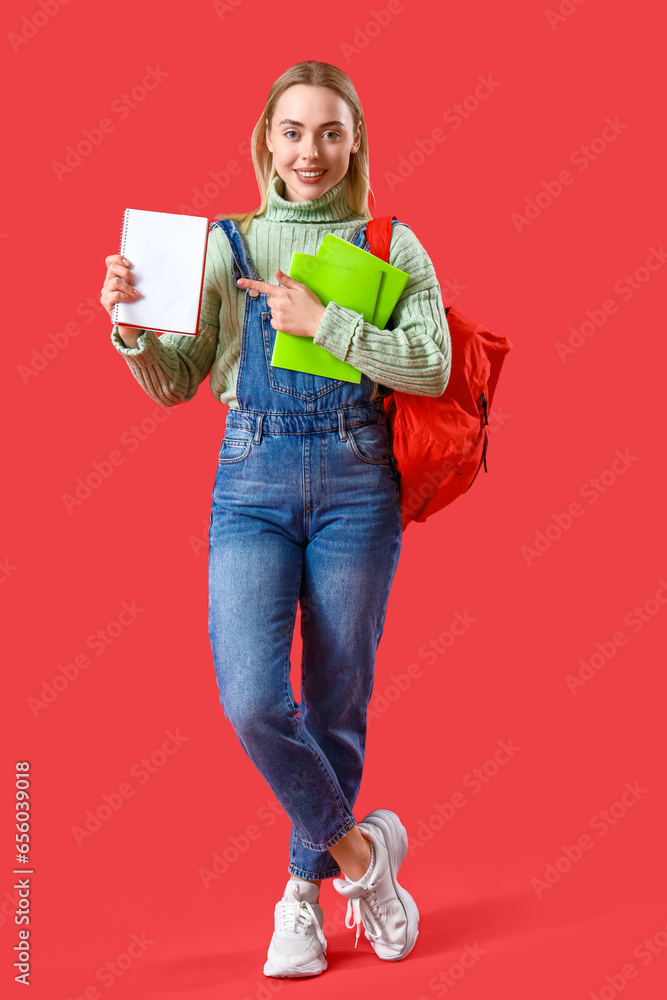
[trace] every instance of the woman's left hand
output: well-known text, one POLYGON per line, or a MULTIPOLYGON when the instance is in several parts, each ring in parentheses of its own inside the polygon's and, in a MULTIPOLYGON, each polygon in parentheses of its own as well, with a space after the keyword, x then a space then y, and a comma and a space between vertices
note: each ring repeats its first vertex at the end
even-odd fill
POLYGON ((251 279, 239 279, 238 283, 241 287, 255 289, 261 294, 266 294, 271 312, 271 325, 274 329, 295 335, 314 337, 325 311, 325 307, 316 294, 304 285, 278 269, 274 272, 280 284, 276 286, 267 282, 251 279))

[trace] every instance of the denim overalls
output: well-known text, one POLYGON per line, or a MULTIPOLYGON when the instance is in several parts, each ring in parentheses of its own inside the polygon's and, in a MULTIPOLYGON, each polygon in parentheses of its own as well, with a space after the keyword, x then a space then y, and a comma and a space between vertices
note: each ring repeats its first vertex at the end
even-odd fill
MULTIPOLYGON (((357 823, 352 811, 358 794, 364 762, 367 706, 373 689, 375 653, 383 631, 386 607, 400 552, 402 535, 398 480, 382 399, 370 401, 372 382, 364 373, 359 384, 270 366, 275 334, 265 293, 240 288, 246 297, 240 363, 236 390, 239 409, 229 408, 215 476, 209 534, 209 632, 221 705, 247 755, 260 771, 292 822, 289 873, 312 881, 342 874, 328 849, 357 823), (290 648, 299 600, 303 649, 300 704, 294 702, 290 678, 290 648)), ((217 220, 232 246, 234 279, 258 277, 236 221, 217 220)), ((359 246, 364 242, 365 226, 352 240, 359 246)))

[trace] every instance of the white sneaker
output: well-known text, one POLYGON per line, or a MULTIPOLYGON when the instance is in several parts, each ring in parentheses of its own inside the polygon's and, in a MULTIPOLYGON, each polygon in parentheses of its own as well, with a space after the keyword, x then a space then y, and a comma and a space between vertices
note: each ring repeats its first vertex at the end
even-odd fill
POLYGON ((334 888, 349 900, 345 922, 347 928, 357 927, 355 949, 358 942, 362 922, 365 929, 365 935, 380 958, 395 961, 404 958, 413 949, 418 933, 419 912, 413 897, 397 882, 397 873, 407 854, 408 843, 406 831, 396 814, 388 810, 379 809, 370 813, 358 824, 360 831, 370 839, 372 854, 369 868, 360 881, 354 882, 345 877, 333 879, 334 888))
POLYGON ((317 975, 327 968, 326 952, 327 942, 322 930, 323 916, 321 907, 317 901, 318 886, 305 880, 290 878, 287 883, 283 897, 275 906, 275 928, 268 951, 263 971, 266 976, 279 977, 301 977, 317 975))

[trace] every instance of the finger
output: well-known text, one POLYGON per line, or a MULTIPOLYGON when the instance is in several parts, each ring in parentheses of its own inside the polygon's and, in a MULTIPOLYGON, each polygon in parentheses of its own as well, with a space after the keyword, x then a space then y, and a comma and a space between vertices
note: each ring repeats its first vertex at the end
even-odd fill
POLYGON ((112 302, 117 302, 122 301, 133 300, 135 296, 121 289, 119 290, 112 290, 108 295, 109 300, 112 302))
POLYGON ((108 267, 110 263, 119 263, 130 267, 131 262, 126 258, 118 254, 113 254, 115 255, 110 255, 105 258, 105 263, 108 267))
POLYGON ((113 307, 117 302, 130 301, 134 301, 136 297, 132 292, 125 291, 121 289, 113 289, 103 288, 100 297, 100 301, 111 317, 113 309, 113 307))
POLYGON ((261 293, 266 294, 273 294, 277 290, 278 286, 267 282, 253 279, 242 278, 238 280, 238 284, 244 287, 255 289, 261 293))
POLYGON ((107 274, 107 278, 111 278, 114 276, 118 276, 126 280, 128 284, 132 282, 131 272, 126 268, 118 264, 112 264, 108 266, 107 274))
POLYGON ((115 276, 122 281, 132 290, 134 286, 134 277, 129 269, 118 264, 111 264, 108 269, 106 279, 107 282, 111 283, 111 287, 120 287, 113 284, 115 276))
POLYGON ((108 286, 110 290, 119 290, 131 294, 138 294, 137 290, 122 277, 115 276, 109 278, 108 286))
POLYGON ((125 299, 133 300, 141 297, 140 293, 132 285, 127 283, 122 276, 108 276, 103 287, 103 292, 110 293, 118 292, 122 294, 125 299))
POLYGON ((283 272, 279 269, 276 269, 275 273, 278 280, 281 285, 292 288, 298 287, 302 284, 283 272))

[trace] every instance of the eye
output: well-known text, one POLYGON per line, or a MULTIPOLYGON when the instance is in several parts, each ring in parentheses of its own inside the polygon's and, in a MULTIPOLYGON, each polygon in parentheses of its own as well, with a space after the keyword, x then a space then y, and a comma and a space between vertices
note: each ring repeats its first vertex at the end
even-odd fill
MULTIPOLYGON (((334 130, 328 130, 323 134, 326 136, 332 136, 335 138, 340 138, 340 133, 334 130)), ((298 132, 294 129, 288 129, 282 134, 286 137, 290 137, 291 134, 298 135, 298 132)))

